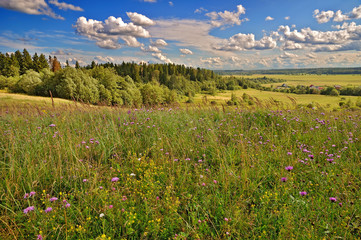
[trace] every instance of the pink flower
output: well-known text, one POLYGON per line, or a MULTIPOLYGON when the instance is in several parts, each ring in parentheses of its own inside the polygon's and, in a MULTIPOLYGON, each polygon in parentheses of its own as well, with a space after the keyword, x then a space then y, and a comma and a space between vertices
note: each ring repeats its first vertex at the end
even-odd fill
POLYGON ((38 235, 37 238, 37 240, 43 240, 42 236, 40 235, 38 235))
POLYGON ((31 211, 34 211, 35 209, 35 207, 34 206, 30 206, 22 211, 26 214, 31 211))
POLYGON ((289 166, 285 167, 285 170, 290 171, 293 169, 293 166, 289 166))
POLYGON ((286 177, 282 177, 281 180, 282 182, 286 182, 287 180, 287 178, 286 177))
POLYGON ((55 127, 57 125, 53 124, 50 124, 49 127, 55 127))
POLYGON ((33 196, 37 193, 33 191, 31 193, 30 191, 30 196, 33 196))
POLYGON ((88 180, 87 179, 83 179, 83 182, 87 182, 88 180))
POLYGON ((113 177, 111 180, 111 182, 115 182, 119 181, 119 178, 117 177, 113 177))
POLYGON ((330 197, 329 200, 332 202, 336 202, 338 200, 334 197, 330 197))
POLYGON ((57 201, 59 199, 55 197, 53 197, 49 199, 51 201, 49 202, 57 201))
POLYGON ((27 193, 25 193, 24 198, 25 199, 29 197, 29 194, 27 193))
POLYGON ((304 196, 308 194, 306 191, 302 191, 298 193, 302 196, 304 196))
POLYGON ((202 186, 206 186, 206 184, 204 183, 202 183, 202 186))
POLYGON ((229 221, 229 219, 228 218, 224 218, 225 221, 229 221))
POLYGON ((110 210, 111 209, 113 208, 113 205, 110 205, 108 206, 110 210))
POLYGON ((65 208, 69 208, 71 206, 70 203, 67 203, 65 206, 65 208))
POLYGON ((46 210, 45 208, 45 213, 51 212, 52 210, 51 206, 50 208, 49 206, 46 210))
POLYGON ((214 184, 217 184, 217 181, 215 180, 213 180, 214 184))

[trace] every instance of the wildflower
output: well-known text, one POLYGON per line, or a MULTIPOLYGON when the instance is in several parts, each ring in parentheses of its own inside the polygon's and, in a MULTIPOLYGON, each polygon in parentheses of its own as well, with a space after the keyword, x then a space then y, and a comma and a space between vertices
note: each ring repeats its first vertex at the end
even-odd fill
POLYGON ((104 188, 101 186, 98 188, 102 190, 104 188))
POLYGON ((87 182, 88 180, 87 179, 83 179, 83 182, 87 182))
POLYGON ((131 173, 131 174, 129 175, 133 177, 137 175, 133 173, 131 173))
POLYGON ((330 197, 329 200, 332 202, 336 202, 338 200, 334 197, 330 197))
POLYGON ((287 152, 287 155, 292 155, 292 152, 287 152))
POLYGON ((214 184, 217 184, 217 181, 215 180, 213 180, 214 184))
POLYGON ((54 197, 53 197, 49 199, 51 203, 52 202, 58 200, 58 198, 54 197))
POLYGON ((339 206, 342 207, 342 203, 339 203, 339 206))
POLYGON ((37 240, 43 240, 42 236, 40 234, 37 236, 37 240))
POLYGON ((106 215, 103 213, 102 213, 98 216, 101 218, 102 218, 106 215))
POLYGON ((335 159, 330 158, 332 159, 325 159, 329 162, 332 163, 334 160, 335 159))
POLYGON ((113 208, 113 205, 109 205, 108 208, 111 209, 113 208))
POLYGON ((120 180, 119 179, 118 177, 115 177, 111 179, 112 182, 116 182, 120 180))
POLYGON ((50 124, 49 127, 55 127, 57 125, 53 124, 50 124))
POLYGON ((306 191, 302 191, 298 193, 302 196, 308 195, 307 194, 307 192, 306 191))
POLYGON ((25 193, 24 198, 25 199, 29 197, 29 194, 27 193, 25 193))
POLYGON ((45 213, 51 212, 52 210, 51 206, 50 208, 49 206, 46 210, 45 208, 45 213))
POLYGON ((293 166, 288 166, 284 168, 288 171, 291 171, 293 168, 293 166))
POLYGON ((286 177, 282 177, 281 180, 281 182, 286 182, 287 180, 287 178, 286 177))
POLYGON ((204 183, 202 183, 202 186, 206 186, 206 184, 204 183))
POLYGON ((71 206, 70 203, 67 203, 65 206, 65 208, 69 208, 71 206))
POLYGON ((228 218, 224 218, 225 221, 229 221, 229 219, 228 218))
POLYGON ((30 196, 33 196, 37 193, 33 191, 31 193, 30 191, 30 196))
POLYGON ((31 211, 34 211, 35 209, 35 207, 34 206, 30 206, 22 211, 26 214, 31 211))
POLYGON ((199 220, 198 219, 198 223, 201 223, 203 221, 199 220))

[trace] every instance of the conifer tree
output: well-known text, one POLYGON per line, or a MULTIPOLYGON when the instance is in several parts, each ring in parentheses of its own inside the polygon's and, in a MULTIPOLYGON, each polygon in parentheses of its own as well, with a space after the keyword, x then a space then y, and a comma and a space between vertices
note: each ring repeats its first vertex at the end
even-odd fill
POLYGON ((25 49, 24 48, 22 58, 22 62, 20 62, 20 73, 21 75, 26 73, 26 71, 32 68, 33 64, 33 62, 31 56, 27 50, 25 49))
POLYGON ((52 60, 52 71, 55 72, 61 69, 61 66, 59 61, 58 61, 56 56, 54 56, 54 58, 52 60))
POLYGON ((49 65, 44 54, 41 54, 39 58, 39 64, 38 62, 39 70, 41 70, 45 68, 49 68, 49 65))
POLYGON ((33 62, 32 69, 37 72, 41 71, 40 70, 39 61, 39 57, 36 52, 33 56, 33 62))

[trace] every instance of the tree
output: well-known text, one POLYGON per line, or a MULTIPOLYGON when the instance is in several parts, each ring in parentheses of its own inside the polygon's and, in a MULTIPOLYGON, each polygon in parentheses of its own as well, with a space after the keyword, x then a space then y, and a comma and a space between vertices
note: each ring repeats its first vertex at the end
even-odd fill
POLYGON ((24 48, 22 58, 22 62, 20 62, 20 73, 21 75, 26 73, 26 71, 32 69, 33 63, 32 58, 28 51, 25 49, 24 48))
POLYGON ((35 92, 36 89, 42 82, 40 78, 40 74, 37 72, 31 69, 32 70, 28 70, 25 74, 24 73, 21 77, 18 83, 19 87, 26 93, 32 95, 33 95, 37 92, 35 92))
POLYGON ((45 68, 49 68, 49 65, 44 54, 40 54, 38 65, 39 71, 45 68))
POLYGON ((76 69, 79 69, 80 67, 79 63, 80 62, 76 61, 75 66, 76 69))
POLYGON ((59 61, 58 61, 56 56, 53 56, 55 57, 51 59, 51 56, 50 58, 52 66, 52 68, 51 68, 53 72, 56 72, 61 69, 61 66, 59 61))
POLYGON ((32 69, 36 71, 37 72, 41 71, 40 70, 39 61, 39 57, 36 52, 33 56, 33 64, 32 69))

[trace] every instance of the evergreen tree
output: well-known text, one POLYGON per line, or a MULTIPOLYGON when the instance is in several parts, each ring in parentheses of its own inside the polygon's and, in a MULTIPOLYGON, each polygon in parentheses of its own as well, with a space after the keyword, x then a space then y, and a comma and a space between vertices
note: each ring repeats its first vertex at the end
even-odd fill
POLYGON ((66 67, 70 67, 69 62, 70 61, 66 60, 66 67))
POLYGON ((26 73, 26 71, 31 69, 33 65, 32 57, 31 56, 27 50, 25 49, 24 48, 22 58, 22 62, 20 64, 20 73, 21 75, 26 73))
POLYGON ((79 69, 80 67, 79 63, 80 62, 76 61, 75 66, 76 69, 79 69))
POLYGON ((44 54, 41 54, 39 58, 39 64, 38 62, 39 70, 41 70, 45 68, 49 68, 49 65, 44 54))
POLYGON ((32 69, 37 72, 41 71, 40 70, 39 61, 39 57, 36 52, 33 56, 33 64, 32 69))

